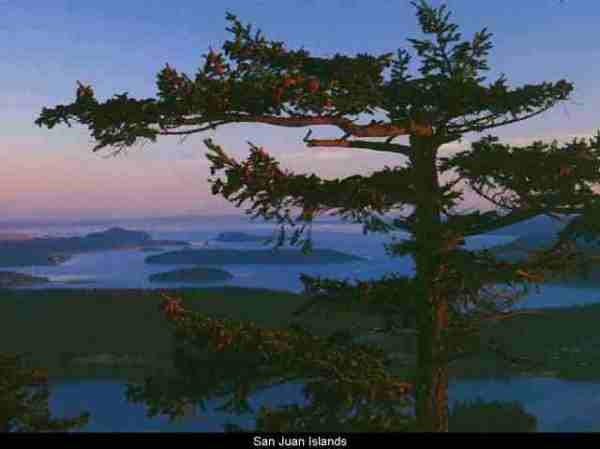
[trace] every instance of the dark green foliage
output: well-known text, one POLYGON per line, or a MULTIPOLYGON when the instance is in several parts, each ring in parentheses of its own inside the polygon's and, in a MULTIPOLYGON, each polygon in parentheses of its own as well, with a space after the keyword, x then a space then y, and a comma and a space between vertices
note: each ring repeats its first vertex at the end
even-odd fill
POLYGON ((76 417, 65 419, 59 419, 51 417, 48 402, 50 391, 46 374, 42 371, 31 367, 24 356, 15 354, 0 353, 0 432, 47 432, 54 431, 63 432, 79 428, 85 425, 89 418, 89 414, 85 413, 76 417))
POLYGON ((170 316, 175 325, 176 344, 174 354, 176 373, 169 377, 147 379, 144 384, 130 385, 126 394, 130 401, 150 404, 149 415, 164 413, 176 417, 185 403, 197 404, 202 408, 207 400, 220 397, 227 399, 221 409, 235 414, 252 411, 247 399, 250 392, 287 382, 303 382, 307 402, 306 406, 293 406, 273 411, 264 408, 258 411, 257 426, 262 431, 373 430, 396 430, 409 425, 413 420, 407 410, 411 401, 406 393, 412 386, 387 372, 385 355, 380 349, 350 342, 338 335, 318 337, 295 325, 287 329, 260 328, 251 322, 226 319, 216 320, 201 314, 182 311, 180 316, 170 316))
POLYGON ((569 205, 579 202, 593 213, 597 208, 597 199, 591 188, 597 180, 600 167, 600 133, 596 138, 576 140, 560 147, 556 141, 550 144, 535 142, 530 145, 518 148, 500 144, 497 137, 488 136, 472 144, 472 150, 458 153, 449 158, 441 158, 442 163, 440 167, 441 172, 453 169, 465 178, 473 189, 502 208, 516 208, 523 207, 535 210, 551 210, 557 213, 570 213, 569 205), (515 193, 516 201, 507 195, 497 195, 493 198, 491 192, 499 189, 515 193))
POLYGON ((162 273, 157 273, 150 276, 149 280, 153 282, 187 282, 191 283, 200 282, 208 282, 228 280, 232 278, 232 274, 226 271, 213 268, 197 267, 195 268, 178 270, 162 273))
POLYGON ((395 328, 413 328, 416 320, 416 311, 415 298, 410 294, 412 287, 410 278, 393 274, 388 274, 382 279, 375 281, 357 281, 353 284, 346 280, 330 280, 301 274, 300 278, 304 286, 304 293, 311 299, 295 311, 295 315, 302 315, 315 309, 319 310, 344 311, 359 311, 364 314, 383 317, 385 326, 382 331, 391 334, 395 328))
POLYGON ((362 258, 333 250, 323 249, 314 250, 309 254, 304 254, 298 250, 280 249, 276 251, 268 250, 201 249, 203 250, 188 250, 171 252, 150 256, 145 259, 148 264, 195 264, 212 265, 235 264, 322 264, 352 262, 362 260, 362 258))
POLYGON ((535 432, 537 428, 537 418, 525 411, 522 405, 518 402, 505 402, 499 401, 487 402, 480 399, 470 402, 459 402, 455 404, 449 417, 449 432, 472 432, 485 433, 508 432, 535 432))

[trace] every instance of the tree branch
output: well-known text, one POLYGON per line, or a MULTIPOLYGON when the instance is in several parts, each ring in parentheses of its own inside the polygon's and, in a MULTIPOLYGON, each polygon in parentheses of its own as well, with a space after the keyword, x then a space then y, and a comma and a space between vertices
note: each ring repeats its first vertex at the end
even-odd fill
MULTIPOLYGON (((261 115, 237 114, 222 114, 222 115, 211 117, 212 120, 218 120, 224 123, 260 123, 286 127, 303 127, 321 125, 325 125, 336 126, 350 136, 365 138, 390 137, 397 137, 403 135, 413 134, 421 136, 430 136, 434 133, 431 125, 421 124, 411 121, 402 125, 398 125, 389 123, 373 123, 365 125, 359 125, 354 123, 350 120, 339 116, 314 116, 284 117, 261 115)), ((206 118, 183 119, 181 125, 198 125, 207 121, 206 118)))
MULTIPOLYGON (((484 193, 482 189, 475 187, 472 183, 468 182, 469 187, 476 193, 481 197, 485 199, 496 206, 497 207, 503 209, 511 209, 511 208, 499 202, 494 198, 484 193)), ((496 196, 498 195, 493 195, 496 196)))
POLYGON ((464 236, 478 235, 478 234, 490 232, 507 226, 527 220, 543 213, 543 209, 517 209, 489 223, 485 223, 478 226, 472 227, 469 231, 464 234, 464 236))
POLYGON ((288 171, 282 172, 275 161, 263 151, 257 151, 244 163, 240 163, 228 156, 220 146, 214 144, 210 138, 204 141, 210 152, 206 155, 212 163, 211 174, 215 175, 218 170, 224 170, 225 179, 209 179, 214 195, 220 194, 239 207, 248 200, 252 205, 247 212, 269 218, 280 218, 287 223, 290 210, 301 207, 302 212, 310 215, 327 210, 338 209, 338 215, 351 215, 355 222, 373 221, 375 212, 380 215, 398 208, 398 204, 414 205, 416 193, 409 173, 410 169, 404 167, 386 168, 372 173, 367 177, 356 175, 341 179, 323 180, 315 175, 295 174, 288 171))
POLYGON ((553 105, 549 105, 539 110, 527 115, 493 124, 482 126, 477 125, 476 123, 488 119, 493 120, 493 117, 498 115, 497 114, 493 114, 487 117, 475 120, 468 125, 464 125, 461 127, 454 127, 449 124, 447 128, 449 133, 454 134, 454 133, 461 134, 469 132, 476 131, 482 132, 482 131, 526 120, 541 114, 546 111, 553 107, 553 105))
POLYGON ((404 145, 379 142, 373 142, 356 140, 350 141, 342 138, 340 139, 304 139, 308 147, 340 147, 349 148, 368 149, 376 151, 399 153, 409 157, 412 147, 404 145))
POLYGON ((403 231, 410 233, 414 231, 415 222, 406 217, 402 217, 404 218, 394 218, 392 222, 393 222, 394 227, 403 231))
POLYGON ((161 135, 189 135, 213 129, 217 126, 228 123, 225 121, 220 121, 222 122, 214 123, 210 124, 203 127, 191 129, 192 130, 176 131, 159 131, 158 134, 161 135))

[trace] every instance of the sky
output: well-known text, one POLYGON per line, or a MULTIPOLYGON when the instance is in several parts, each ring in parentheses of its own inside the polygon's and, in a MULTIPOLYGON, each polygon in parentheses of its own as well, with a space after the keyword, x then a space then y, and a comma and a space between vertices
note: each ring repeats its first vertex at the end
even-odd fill
MULTIPOLYGON (((106 0, 99 2, 75 0, 0 0, 0 180, 0 209, 3 219, 96 218, 243 213, 220 197, 212 197, 207 179, 210 173, 203 138, 211 137, 239 160, 249 152, 248 141, 261 145, 287 168, 298 173, 315 173, 328 179, 360 173, 364 175, 387 166, 403 165, 404 157, 361 150, 306 148, 301 141, 307 130, 258 125, 227 125, 217 130, 192 136, 182 143, 175 137, 163 138, 140 149, 135 148, 116 158, 92 152, 93 141, 84 127, 39 128, 33 124, 42 107, 73 102, 77 80, 92 85, 100 101, 123 91, 135 97, 153 97, 156 91, 155 76, 166 64, 192 75, 201 63, 210 45, 217 50, 230 35, 225 18, 227 10, 262 30, 267 39, 285 41, 288 48, 304 48, 315 55, 395 52, 399 48, 412 49, 406 39, 420 37, 413 6, 405 0, 222 0, 218 1, 106 0)), ((593 135, 600 126, 600 68, 600 40, 596 39, 600 2, 569 0, 504 1, 450 0, 446 2, 465 39, 485 27, 493 33, 489 80, 504 72, 512 86, 566 79, 576 84, 571 100, 534 119, 493 131, 505 142, 523 146, 534 140, 565 140, 593 135)), ((469 133, 461 144, 453 143, 442 148, 442 154, 468 148, 468 143, 482 136, 469 133)), ((314 127, 314 137, 336 137, 340 132, 330 127, 314 127)), ((472 195, 465 195, 465 208, 490 207, 472 195)))

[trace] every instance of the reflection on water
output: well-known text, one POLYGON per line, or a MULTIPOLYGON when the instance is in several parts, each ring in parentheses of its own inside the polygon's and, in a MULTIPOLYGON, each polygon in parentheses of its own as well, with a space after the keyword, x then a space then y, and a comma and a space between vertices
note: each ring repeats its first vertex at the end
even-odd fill
MULTIPOLYGON (((81 431, 92 432, 160 431, 185 432, 221 432, 228 421, 246 428, 254 428, 254 417, 248 414, 238 416, 216 411, 220 401, 209 401, 205 411, 189 409, 185 416, 171 423, 166 416, 147 418, 145 406, 128 403, 125 399, 125 384, 116 380, 79 380, 81 381, 58 382, 53 385, 50 407, 55 416, 71 416, 85 410, 91 411, 90 423, 81 431)), ((600 431, 600 383, 577 382, 546 378, 516 378, 507 381, 487 380, 451 382, 449 391, 450 403, 459 400, 473 400, 479 398, 489 401, 521 401, 526 411, 538 417, 538 432, 575 432, 600 431)), ((294 402, 304 403, 301 384, 288 384, 274 387, 251 396, 249 403, 255 411, 262 405, 276 406, 294 402)))

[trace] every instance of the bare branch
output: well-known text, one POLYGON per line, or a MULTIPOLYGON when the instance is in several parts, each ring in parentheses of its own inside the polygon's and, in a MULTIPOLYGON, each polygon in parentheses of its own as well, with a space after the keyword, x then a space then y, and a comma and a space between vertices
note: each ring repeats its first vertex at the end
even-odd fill
POLYGON ((499 115, 493 114, 476 120, 471 122, 467 125, 463 125, 462 127, 454 127, 450 125, 448 127, 448 132, 452 134, 459 134, 471 132, 477 129, 480 131, 491 129, 526 120, 541 114, 546 111, 552 108, 555 105, 549 105, 528 115, 527 115, 493 124, 487 125, 477 125, 480 121, 492 120, 499 115))
POLYGON ((159 131, 158 135, 189 135, 213 129, 217 126, 228 123, 225 121, 220 121, 222 122, 213 123, 209 125, 203 126, 205 127, 195 128, 190 130, 178 131, 159 131))
POLYGON ((489 232, 523 221, 527 220, 543 213, 545 211, 538 209, 516 209, 509 213, 499 218, 490 223, 484 223, 474 227, 464 234, 466 236, 476 235, 489 232))
POLYGON ((399 153, 409 157, 411 150, 410 146, 380 142, 374 142, 354 140, 350 141, 343 138, 339 139, 304 139, 308 147, 342 147, 349 148, 368 149, 376 151, 399 153))
POLYGON ((493 197, 491 197, 483 192, 480 188, 476 187, 471 183, 468 183, 469 187, 476 193, 480 196, 493 204, 497 207, 503 209, 512 209, 503 204, 498 201, 493 197))
MULTIPOLYGON (((383 138, 396 137, 403 135, 413 134, 421 136, 430 136, 434 133, 431 125, 425 125, 410 121, 403 125, 399 125, 388 123, 373 123, 365 125, 360 125, 356 124, 350 120, 339 116, 306 116, 284 117, 261 115, 237 114, 228 114, 211 117, 212 120, 218 120, 224 123, 260 123, 286 127, 303 127, 321 125, 325 125, 336 126, 350 136, 366 138, 375 138, 379 137, 383 138)), ((195 118, 193 119, 186 119, 181 122, 182 125, 197 125, 206 122, 206 118, 195 118)))

